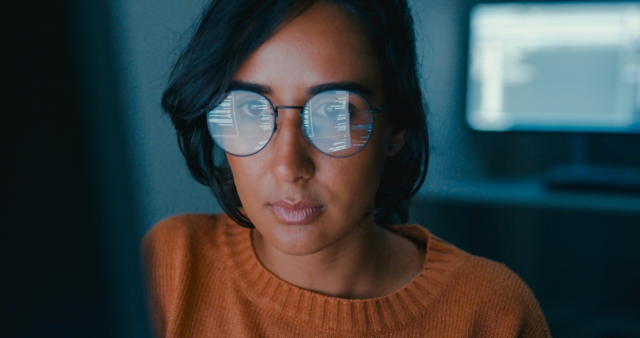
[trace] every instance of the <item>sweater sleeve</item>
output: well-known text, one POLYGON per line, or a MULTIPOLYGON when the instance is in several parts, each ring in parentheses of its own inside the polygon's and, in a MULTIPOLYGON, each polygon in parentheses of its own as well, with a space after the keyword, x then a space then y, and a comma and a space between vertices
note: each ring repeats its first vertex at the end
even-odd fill
POLYGON ((183 283, 184 272, 188 261, 187 253, 188 239, 188 230, 183 221, 178 217, 174 217, 158 222, 145 236, 141 246, 144 273, 147 285, 147 293, 150 315, 158 337, 165 337, 168 333, 168 326, 177 314, 180 300, 179 296, 183 283))
POLYGON ((484 285, 483 299, 476 312, 477 325, 475 329, 478 337, 533 338, 550 337, 550 333, 542 311, 534 295, 524 281, 506 266, 492 261, 484 260, 486 271, 490 271, 490 276, 485 275, 481 278, 484 285))
POLYGON ((512 306, 516 311, 518 319, 517 324, 517 337, 522 338, 528 338, 551 337, 544 315, 533 293, 528 287, 515 273, 511 272, 515 279, 516 278, 514 290, 515 295, 512 306))

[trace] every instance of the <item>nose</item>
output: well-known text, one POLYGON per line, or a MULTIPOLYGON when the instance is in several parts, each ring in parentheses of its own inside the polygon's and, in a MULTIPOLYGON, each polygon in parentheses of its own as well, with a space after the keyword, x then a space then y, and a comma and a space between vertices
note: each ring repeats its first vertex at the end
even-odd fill
POLYGON ((277 122, 277 129, 270 143, 273 149, 270 168, 274 176, 282 182, 287 183, 297 183, 305 181, 309 179, 314 175, 315 169, 314 163, 311 154, 313 150, 303 134, 299 109, 284 109, 280 108, 278 112, 277 122))

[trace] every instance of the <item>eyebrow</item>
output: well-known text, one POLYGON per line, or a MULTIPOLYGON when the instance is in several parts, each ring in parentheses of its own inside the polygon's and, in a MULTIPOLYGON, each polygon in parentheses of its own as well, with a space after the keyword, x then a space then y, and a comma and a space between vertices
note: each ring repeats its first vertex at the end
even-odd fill
POLYGON ((354 92, 360 94, 364 96, 371 96, 372 92, 370 89, 358 83, 350 81, 345 81, 341 82, 335 82, 317 85, 309 88, 307 91, 307 95, 314 95, 321 92, 329 90, 344 90, 354 92))
POLYGON ((271 87, 259 84, 235 80, 230 83, 228 91, 235 90, 243 90, 250 91, 265 95, 274 93, 271 87))
MULTIPOLYGON (((353 92, 370 97, 372 94, 372 90, 363 85, 352 81, 342 81, 340 82, 334 82, 321 84, 313 86, 307 89, 306 93, 310 96, 317 94, 324 91, 333 90, 344 90, 353 92)), ((267 95, 273 94, 273 91, 271 87, 265 85, 254 83, 235 80, 229 84, 229 90, 243 90, 252 91, 260 94, 267 95)))

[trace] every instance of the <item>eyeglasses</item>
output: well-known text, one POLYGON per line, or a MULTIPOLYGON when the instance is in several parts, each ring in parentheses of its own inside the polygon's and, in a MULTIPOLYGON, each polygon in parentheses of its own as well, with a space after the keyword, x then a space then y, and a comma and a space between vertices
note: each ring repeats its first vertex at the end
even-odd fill
POLYGON ((211 110, 207 114, 207 123, 210 134, 216 144, 226 152, 235 156, 249 156, 257 153, 267 145, 277 129, 278 109, 301 109, 302 130, 307 139, 317 150, 331 157, 347 157, 355 154, 365 147, 371 136, 374 124, 374 115, 388 109, 388 104, 374 110, 367 100, 359 94, 350 91, 340 90, 323 91, 314 95, 302 106, 275 106, 264 96, 255 92, 244 90, 232 90, 211 110))

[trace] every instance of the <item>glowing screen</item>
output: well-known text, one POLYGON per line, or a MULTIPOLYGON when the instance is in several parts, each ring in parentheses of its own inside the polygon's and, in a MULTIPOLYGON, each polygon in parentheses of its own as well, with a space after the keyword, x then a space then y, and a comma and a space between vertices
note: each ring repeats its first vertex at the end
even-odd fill
POLYGON ((640 4, 636 3, 555 3, 480 4, 473 7, 470 17, 469 62, 466 117, 468 124, 476 130, 498 131, 519 130, 640 133, 640 4))

